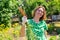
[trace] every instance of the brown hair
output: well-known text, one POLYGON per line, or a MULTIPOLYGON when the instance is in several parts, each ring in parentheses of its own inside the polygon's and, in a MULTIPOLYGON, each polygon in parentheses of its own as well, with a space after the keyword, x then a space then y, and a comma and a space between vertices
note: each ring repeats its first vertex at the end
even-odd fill
POLYGON ((32 10, 32 15, 34 18, 36 10, 40 8, 43 8, 44 12, 43 10, 43 16, 39 19, 41 20, 45 20, 46 18, 46 11, 44 6, 39 6, 35 8, 33 12, 32 10))

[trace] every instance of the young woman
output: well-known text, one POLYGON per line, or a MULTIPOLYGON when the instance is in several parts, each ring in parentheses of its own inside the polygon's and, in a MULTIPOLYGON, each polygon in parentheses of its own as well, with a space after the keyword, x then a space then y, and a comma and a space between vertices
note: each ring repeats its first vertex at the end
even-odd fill
POLYGON ((20 33, 21 32, 20 36, 20 40, 26 40, 24 38, 26 35, 27 39, 28 40, 47 40, 46 37, 47 37, 46 34, 46 30, 48 30, 48 28, 45 21, 44 20, 46 17, 46 12, 44 7, 43 6, 39 6, 35 8, 32 14, 33 15, 33 19, 27 19, 27 17, 25 16, 22 17, 22 24, 23 28, 22 26, 20 33), (25 31, 25 29, 26 29, 26 30, 25 31))

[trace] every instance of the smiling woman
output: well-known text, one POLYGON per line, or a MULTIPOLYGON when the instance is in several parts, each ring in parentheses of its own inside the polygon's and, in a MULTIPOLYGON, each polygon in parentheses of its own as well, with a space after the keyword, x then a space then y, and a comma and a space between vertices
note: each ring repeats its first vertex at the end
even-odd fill
MULTIPOLYGON (((22 37, 27 36, 27 40, 47 40, 46 37, 46 33, 45 35, 46 31, 47 30, 48 30, 46 23, 44 20, 46 17, 46 12, 44 7, 43 6, 39 6, 36 8, 35 9, 33 13, 33 19, 27 19, 27 17, 25 16, 22 17, 22 26, 23 26, 21 30, 21 35, 20 36, 22 37), (25 29, 26 29, 26 30, 25 31, 25 29)), ((22 38, 21 37, 21 39, 22 39, 22 38)))
POLYGON ((40 15, 40 16, 43 15, 40 19, 44 20, 43 19, 45 20, 46 18, 46 12, 44 7, 43 6, 39 6, 37 7, 36 7, 32 13, 33 18, 34 17, 36 12, 41 14, 40 15), (37 9, 38 9, 38 10, 37 11, 37 9))

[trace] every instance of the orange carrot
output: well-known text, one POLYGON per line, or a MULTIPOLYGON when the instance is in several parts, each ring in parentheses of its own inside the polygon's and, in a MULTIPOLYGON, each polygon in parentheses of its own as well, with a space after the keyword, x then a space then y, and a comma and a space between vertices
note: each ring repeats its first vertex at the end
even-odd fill
POLYGON ((25 16, 26 16, 26 14, 24 10, 20 7, 18 8, 22 15, 25 16))

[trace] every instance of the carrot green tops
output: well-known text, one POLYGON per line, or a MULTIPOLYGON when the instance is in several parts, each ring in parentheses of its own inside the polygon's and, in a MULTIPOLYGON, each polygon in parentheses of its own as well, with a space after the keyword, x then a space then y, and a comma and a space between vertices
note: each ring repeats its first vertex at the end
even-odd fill
POLYGON ((49 29, 47 27, 47 26, 44 20, 42 20, 38 23, 36 23, 33 19, 29 19, 27 22, 26 27, 27 25, 26 30, 26 35, 28 39, 29 40, 47 40, 45 36, 45 35, 44 31, 49 29))

